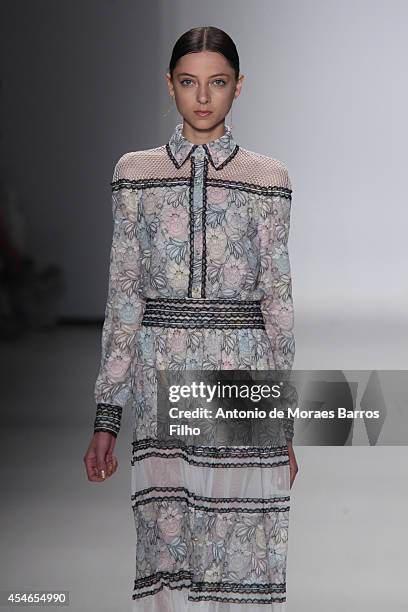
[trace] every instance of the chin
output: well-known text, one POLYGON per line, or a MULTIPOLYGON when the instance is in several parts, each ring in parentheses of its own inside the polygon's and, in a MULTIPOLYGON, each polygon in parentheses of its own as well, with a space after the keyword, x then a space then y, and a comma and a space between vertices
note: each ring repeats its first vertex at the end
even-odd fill
POLYGON ((219 119, 213 114, 206 118, 200 118, 194 115, 189 121, 195 128, 200 129, 207 129, 212 128, 219 123, 220 119, 219 119))

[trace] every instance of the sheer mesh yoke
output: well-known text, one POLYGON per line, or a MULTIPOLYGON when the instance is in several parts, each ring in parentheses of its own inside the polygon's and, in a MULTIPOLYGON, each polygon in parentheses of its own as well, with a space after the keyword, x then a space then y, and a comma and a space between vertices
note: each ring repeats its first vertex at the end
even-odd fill
MULTIPOLYGON (((180 123, 165 145, 147 150, 126 153, 117 161, 112 178, 112 208, 114 224, 100 368, 95 385, 96 414, 94 429, 118 435, 123 408, 132 414, 132 505, 136 529, 136 575, 133 587, 134 610, 186 611, 200 610, 244 612, 250 610, 284 611, 286 599, 286 561, 290 499, 288 443, 293 437, 293 420, 288 411, 269 446, 196 446, 177 439, 166 441, 157 437, 157 370, 291 370, 295 352, 292 288, 288 248, 292 188, 287 169, 281 161, 238 147, 228 125, 222 137, 199 146, 185 139, 180 123)), ((298 398, 291 399, 293 409, 298 398)))
MULTIPOLYGON (((210 163, 208 167, 208 180, 233 181, 235 188, 241 183, 248 186, 261 187, 281 187, 291 191, 292 188, 287 169, 281 161, 244 149, 240 147, 236 155, 222 168, 217 170, 210 163)), ((186 162, 179 168, 174 165, 166 150, 166 145, 144 151, 128 152, 121 157, 116 165, 113 177, 113 182, 123 179, 135 181, 137 186, 138 182, 156 179, 164 182, 168 179, 177 179, 189 182, 191 172, 189 166, 186 162)))

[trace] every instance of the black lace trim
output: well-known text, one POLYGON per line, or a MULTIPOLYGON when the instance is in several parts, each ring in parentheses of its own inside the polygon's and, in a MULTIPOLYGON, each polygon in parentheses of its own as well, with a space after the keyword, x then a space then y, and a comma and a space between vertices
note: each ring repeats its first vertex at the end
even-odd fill
POLYGON ((238 513, 261 514, 287 512, 290 510, 290 506, 265 505, 268 504, 275 504, 285 499, 290 500, 285 497, 268 499, 262 498, 218 498, 207 498, 195 495, 183 487, 150 487, 152 488, 134 494, 130 497, 133 503, 132 508, 158 502, 169 501, 176 501, 185 504, 195 510, 201 510, 207 512, 220 513, 228 514, 232 512, 238 513), (218 504, 233 503, 232 499, 244 503, 246 499, 250 503, 262 504, 261 507, 236 506, 222 507, 216 505, 215 507, 201 505, 191 499, 196 500, 210 500, 206 503, 218 504), (181 495, 153 495, 144 499, 136 499, 142 495, 146 495, 146 491, 161 490, 175 490, 179 489, 187 492, 185 496, 181 495))
MULTIPOLYGON (((291 199, 292 189, 276 186, 263 186, 239 181, 211 178, 206 177, 206 186, 213 186, 229 188, 267 196, 279 196, 291 199)), ((129 189, 133 190, 140 189, 144 189, 154 187, 166 187, 176 185, 186 185, 191 187, 191 173, 189 177, 173 177, 142 179, 128 179, 124 178, 111 181, 112 191, 116 191, 122 189, 129 189)), ((192 165, 194 159, 192 157, 192 165)))
POLYGON ((210 318, 200 317, 196 320, 188 321, 183 321, 181 317, 178 321, 176 317, 172 316, 171 320, 164 318, 161 320, 156 318, 148 319, 146 314, 146 318, 143 319, 141 323, 144 326, 176 328, 193 329, 201 328, 216 329, 235 329, 246 328, 265 329, 265 324, 261 321, 254 321, 251 317, 251 319, 229 317, 224 319, 211 317, 210 318))
POLYGON ((194 581, 191 586, 191 591, 214 591, 232 593, 245 593, 249 594, 258 593, 281 593, 286 591, 286 583, 242 583, 226 582, 194 581))
POLYGON ((189 313, 194 313, 198 316, 208 313, 209 314, 221 314, 225 315, 234 314, 247 314, 254 315, 261 313, 260 304, 255 302, 253 307, 246 305, 241 306, 240 302, 238 299, 235 304, 223 305, 224 304, 211 303, 209 299, 194 306, 190 303, 192 298, 186 298, 184 303, 180 304, 162 303, 158 297, 157 302, 151 297, 151 301, 146 303, 146 309, 149 309, 149 313, 167 311, 167 313, 184 314, 187 308, 189 313))
POLYGON ((220 170, 235 157, 238 152, 240 148, 239 145, 236 144, 233 150, 229 156, 219 165, 217 166, 215 165, 209 149, 207 145, 203 143, 203 147, 206 151, 211 164, 214 168, 214 169, 218 171, 220 170))
MULTIPOLYGON (((148 298, 141 322, 142 326, 151 326, 185 328, 254 328, 265 329, 265 323, 260 301, 255 300, 250 304, 235 300, 226 304, 221 301, 202 298, 194 298, 176 299, 148 298)), ((204 274, 206 273, 204 264, 204 274)))
POLYGON ((138 491, 132 495, 131 499, 133 500, 141 496, 149 493, 153 491, 177 491, 186 493, 186 495, 198 501, 199 500, 214 503, 228 503, 235 502, 258 503, 265 504, 275 502, 290 502, 290 496, 275 496, 267 499, 265 498, 235 497, 219 497, 215 498, 206 496, 199 495, 190 491, 186 487, 180 486, 153 486, 138 491))
POLYGON ((265 598, 247 598, 225 597, 221 597, 213 595, 190 596, 189 594, 188 600, 193 601, 216 601, 230 603, 245 603, 250 604, 254 603, 263 604, 269 604, 273 602, 282 603, 286 601, 286 597, 280 598, 275 597, 265 598))
POLYGON ((162 579, 180 580, 187 579, 193 579, 194 573, 190 570, 180 570, 176 572, 165 571, 163 570, 154 573, 148 576, 134 580, 134 588, 141 588, 146 586, 150 586, 162 579))
POLYGON ((289 465, 289 460, 283 461, 279 461, 271 463, 267 463, 264 461, 254 462, 256 461, 248 462, 223 462, 218 463, 212 462, 198 461, 188 458, 182 453, 163 454, 157 451, 152 451, 132 458, 131 465, 134 466, 138 460, 139 461, 149 458, 156 457, 165 459, 176 458, 182 458, 191 465, 194 465, 202 467, 221 468, 249 468, 247 467, 273 468, 285 465, 289 465))
MULTIPOLYGON (((207 266, 206 234, 206 229, 207 199, 207 185, 208 165, 208 161, 205 157, 204 162, 203 174, 202 211, 202 258, 201 281, 201 297, 206 298, 207 266)), ((207 151, 212 165, 214 165, 208 148, 204 144, 204 147, 207 151)), ((225 165, 225 161, 222 165, 225 165)))
MULTIPOLYGON (((203 146, 207 154, 211 164, 214 168, 214 169, 218 171, 225 167, 225 165, 231 161, 235 157, 241 147, 237 143, 232 152, 221 164, 217 166, 215 165, 210 151, 206 143, 204 143, 203 146)), ((169 143, 165 144, 165 148, 170 158, 177 169, 179 169, 192 155, 192 154, 199 145, 197 144, 193 145, 190 150, 186 157, 179 163, 173 154, 169 143)))
POLYGON ((214 582, 206 581, 192 582, 194 574, 191 570, 180 570, 176 572, 159 571, 146 577, 134 580, 134 591, 131 598, 136 599, 158 593, 166 586, 171 589, 179 589, 187 588, 192 592, 188 594, 188 599, 192 601, 207 601, 212 600, 216 601, 240 603, 261 603, 282 602, 286 601, 286 582, 280 583, 266 583, 262 584, 256 583, 247 584, 227 582, 214 582), (259 593, 260 595, 271 594, 271 596, 266 598, 251 598, 227 597, 210 592, 215 591, 218 593, 235 593, 252 595, 259 593), (137 593, 135 591, 148 588, 160 582, 156 588, 137 593), (272 593, 282 594, 282 597, 274 597, 272 593), (212 593, 204 596, 203 591, 212 593), (176 582, 181 582, 181 584, 173 584, 176 582))
POLYGON ((155 594, 161 591, 165 585, 166 586, 171 589, 176 589, 180 590, 183 588, 190 588, 191 580, 193 577, 193 572, 188 570, 180 570, 176 572, 160 571, 146 577, 134 580, 134 591, 150 587, 159 582, 161 583, 158 587, 149 591, 144 591, 140 593, 133 593, 132 598, 135 599, 155 594), (172 584, 172 582, 179 581, 184 581, 188 579, 188 583, 180 584, 172 584))
POLYGON ((236 446, 211 446, 189 445, 181 443, 179 440, 163 440, 155 438, 144 438, 144 439, 132 441, 132 447, 133 453, 150 448, 158 448, 164 450, 180 450, 189 455, 205 457, 215 457, 246 458, 250 457, 265 458, 281 456, 288 457, 288 449, 287 445, 277 446, 236 446))
MULTIPOLYGON (((190 238, 190 251, 189 280, 188 295, 192 296, 194 282, 195 278, 195 252, 194 254, 195 238, 194 195, 195 191, 195 180, 197 164, 196 160, 193 156, 191 162, 191 181, 189 193, 190 238)), ((206 248, 205 244, 206 214, 206 180, 208 164, 208 160, 204 157, 203 164, 203 180, 201 185, 202 191, 202 206, 201 229, 202 234, 201 265, 201 297, 205 299, 206 271, 206 248)), ((185 325, 174 321, 173 327, 185 327, 189 328, 196 327, 202 327, 206 325, 198 325, 191 321, 190 323, 186 322, 185 325)), ((165 322, 159 325, 164 326, 165 322)))
POLYGON ((251 183, 231 180, 212 178, 207 179, 207 185, 236 189, 253 193, 256 193, 267 196, 280 196, 291 199, 292 189, 279 186, 263 186, 251 183))
POLYGON ((178 185, 190 185, 190 177, 166 177, 162 178, 140 179, 130 179, 122 178, 111 182, 112 191, 116 191, 122 189, 128 189, 135 190, 137 189, 178 185))
POLYGON ((195 169, 195 160, 193 157, 191 160, 191 174, 190 178, 189 201, 189 234, 190 256, 189 274, 188 289, 188 296, 192 297, 193 274, 194 258, 194 218, 193 195, 193 189, 195 169))
MULTIPOLYGON (((191 292, 189 292, 189 296, 191 296, 193 292, 193 288, 196 272, 194 248, 195 244, 195 213, 194 206, 195 182, 197 167, 197 161, 195 157, 191 157, 191 181, 189 197, 190 211, 190 264, 189 277, 191 280, 191 292)), ((203 195, 205 190, 205 171, 206 163, 204 160, 204 166, 203 175, 204 179, 201 184, 203 195)), ((203 283, 205 283, 205 279, 201 275, 201 297, 204 297, 203 290, 203 283)), ((200 231, 204 232, 204 220, 205 218, 203 210, 201 220, 202 227, 200 231)), ((203 267, 204 251, 202 247, 201 252, 201 268, 203 267)), ((175 327, 185 327, 182 325, 178 325, 175 320, 175 327)), ((196 327, 193 325, 188 325, 187 323, 186 327, 196 327)), ((192 150, 196 149, 195 146, 192 150)))
POLYGON ((177 169, 179 169, 191 156, 193 152, 197 147, 199 145, 194 145, 190 150, 188 154, 182 162, 180 164, 176 159, 173 154, 170 146, 168 142, 165 146, 167 153, 177 169))
POLYGON ((96 409, 96 414, 94 422, 94 433, 101 431, 109 432, 116 438, 120 430, 121 425, 122 407, 107 403, 98 403, 96 409))
POLYGON ((289 511, 291 507, 279 507, 273 506, 269 507, 255 508, 240 507, 222 508, 217 507, 213 508, 196 504, 181 496, 164 496, 156 497, 136 501, 132 506, 134 510, 138 506, 145 505, 154 502, 173 501, 177 501, 197 510, 202 510, 207 512, 220 513, 228 513, 235 512, 239 513, 262 514, 285 512, 289 511))
POLYGON ((158 320, 157 319, 151 320, 146 319, 140 323, 144 326, 173 328, 178 329, 197 329, 201 328, 214 329, 245 329, 249 328, 254 329, 265 329, 264 323, 251 320, 242 319, 234 322, 230 317, 228 321, 214 318, 206 320, 203 318, 199 320, 186 322, 178 321, 173 318, 170 322, 168 319, 158 320))
POLYGON ((156 302, 174 304, 195 304, 200 305, 211 304, 229 305, 227 304, 238 305, 241 309, 241 305, 246 305, 251 306, 258 305, 262 302, 259 300, 243 300, 231 298, 188 298, 184 297, 180 298, 170 298, 166 297, 152 298, 146 297, 146 303, 151 302, 156 302))

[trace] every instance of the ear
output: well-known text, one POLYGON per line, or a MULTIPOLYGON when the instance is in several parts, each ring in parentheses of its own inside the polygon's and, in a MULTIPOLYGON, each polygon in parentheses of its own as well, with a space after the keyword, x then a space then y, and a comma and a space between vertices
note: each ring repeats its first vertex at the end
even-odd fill
POLYGON ((170 73, 168 71, 165 75, 165 76, 167 83, 169 94, 170 96, 174 97, 174 89, 173 84, 170 73))
POLYGON ((241 74, 240 74, 239 78, 238 78, 235 90, 235 96, 236 98, 240 95, 244 79, 245 79, 245 75, 241 74))

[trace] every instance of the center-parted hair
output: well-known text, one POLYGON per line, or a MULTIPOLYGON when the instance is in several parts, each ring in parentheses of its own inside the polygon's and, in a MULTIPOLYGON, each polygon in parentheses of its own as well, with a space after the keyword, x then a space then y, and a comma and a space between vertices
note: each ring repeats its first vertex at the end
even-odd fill
POLYGON ((205 26, 190 29, 180 36, 174 45, 168 69, 172 78, 173 72, 179 59, 189 53, 204 51, 204 50, 218 52, 224 56, 234 70, 236 79, 238 79, 240 70, 239 58, 236 46, 233 40, 225 31, 213 26, 205 26))

